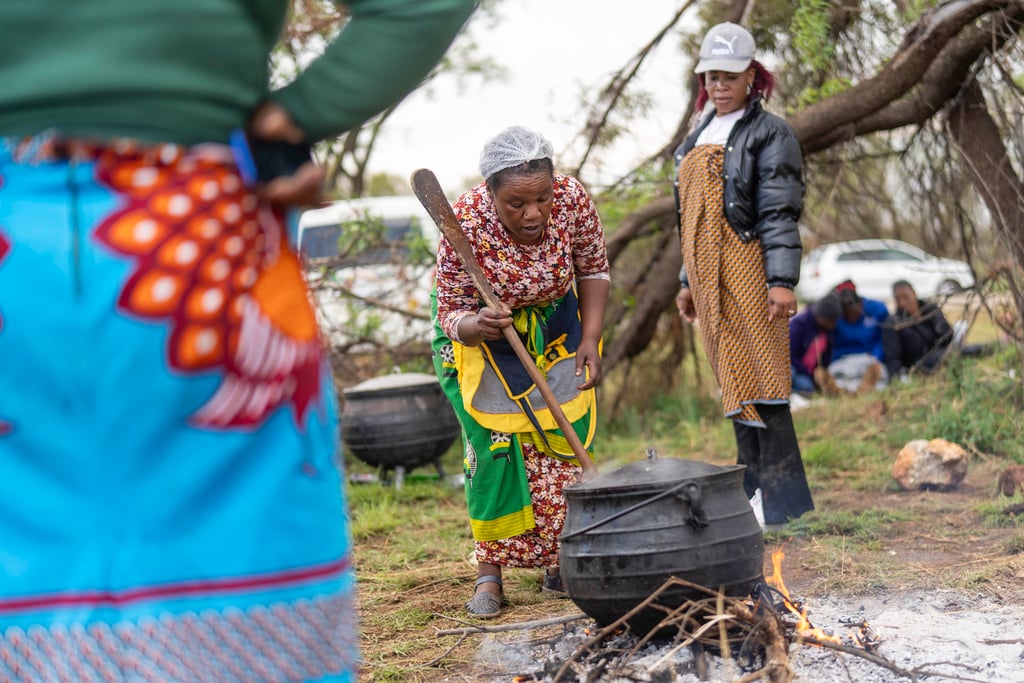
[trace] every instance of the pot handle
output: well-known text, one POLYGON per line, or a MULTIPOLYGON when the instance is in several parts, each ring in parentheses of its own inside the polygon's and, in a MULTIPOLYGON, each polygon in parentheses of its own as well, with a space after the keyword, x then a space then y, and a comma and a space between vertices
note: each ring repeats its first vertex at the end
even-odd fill
POLYGON ((581 529, 564 534, 559 539, 563 541, 589 532, 659 500, 673 495, 687 504, 687 513, 684 521, 695 530, 708 526, 706 515, 701 505, 702 488, 697 481, 686 480, 645 500, 610 515, 581 529))
POLYGON ((675 493, 676 497, 687 503, 687 513, 685 518, 685 522, 694 529, 700 529, 708 526, 707 518, 701 504, 702 489, 699 483, 694 481, 683 482, 682 489, 675 493))

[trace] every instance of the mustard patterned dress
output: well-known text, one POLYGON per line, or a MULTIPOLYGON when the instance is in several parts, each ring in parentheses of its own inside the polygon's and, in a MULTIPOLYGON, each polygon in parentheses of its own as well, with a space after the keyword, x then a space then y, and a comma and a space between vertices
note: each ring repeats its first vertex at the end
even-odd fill
POLYGON ((744 243, 727 221, 723 209, 723 171, 724 149, 721 145, 705 144, 696 146, 679 165, 679 181, 682 252, 706 353, 720 387, 725 415, 742 423, 764 426, 756 404, 787 404, 790 392, 789 330, 787 321, 781 318, 767 321, 766 281, 761 244, 757 239, 744 243))

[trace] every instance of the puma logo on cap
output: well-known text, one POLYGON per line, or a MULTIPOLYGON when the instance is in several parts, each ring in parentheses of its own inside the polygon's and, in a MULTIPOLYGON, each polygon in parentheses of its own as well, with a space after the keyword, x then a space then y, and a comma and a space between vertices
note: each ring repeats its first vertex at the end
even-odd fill
POLYGON ((713 41, 713 45, 711 53, 715 55, 732 55, 734 52, 734 46, 739 36, 733 36, 731 40, 727 40, 721 36, 714 36, 713 41), (725 46, 724 48, 713 47, 721 44, 725 46))

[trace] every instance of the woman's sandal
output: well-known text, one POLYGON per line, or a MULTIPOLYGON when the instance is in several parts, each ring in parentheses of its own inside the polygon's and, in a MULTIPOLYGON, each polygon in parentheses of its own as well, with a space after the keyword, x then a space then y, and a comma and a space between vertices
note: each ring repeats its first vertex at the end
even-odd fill
POLYGON ((564 587, 560 573, 553 576, 549 574, 545 570, 541 591, 541 593, 553 598, 567 598, 568 594, 564 587))
POLYGON ((469 615, 482 619, 488 619, 496 617, 500 614, 503 585, 500 577, 493 575, 485 575, 478 577, 474 585, 475 590, 484 583, 496 583, 500 592, 496 595, 487 591, 476 592, 470 601, 466 603, 466 610, 469 615))

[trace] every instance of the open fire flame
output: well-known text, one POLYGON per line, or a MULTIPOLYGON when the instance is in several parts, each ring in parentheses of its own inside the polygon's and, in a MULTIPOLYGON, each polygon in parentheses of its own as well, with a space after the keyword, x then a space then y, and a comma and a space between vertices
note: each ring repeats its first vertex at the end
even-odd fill
POLYGON ((791 613, 797 616, 798 620, 795 629, 799 636, 839 644, 841 639, 813 626, 807 616, 807 609, 796 604, 792 598, 783 580, 782 573, 782 563, 785 556, 783 551, 781 546, 772 552, 772 574, 766 577, 765 581, 783 597, 783 604, 791 613))
MULTIPOLYGON (((783 598, 783 605, 798 619, 795 629, 798 636, 804 638, 813 638, 819 641, 839 644, 843 643, 842 637, 832 636, 820 629, 813 627, 807 616, 807 609, 797 604, 792 598, 783 580, 781 567, 785 556, 781 546, 772 552, 772 574, 765 579, 767 583, 777 591, 783 598)), ((850 631, 848 641, 854 646, 869 652, 875 651, 881 642, 879 638, 871 629, 866 619, 853 624, 856 628, 850 631)))

